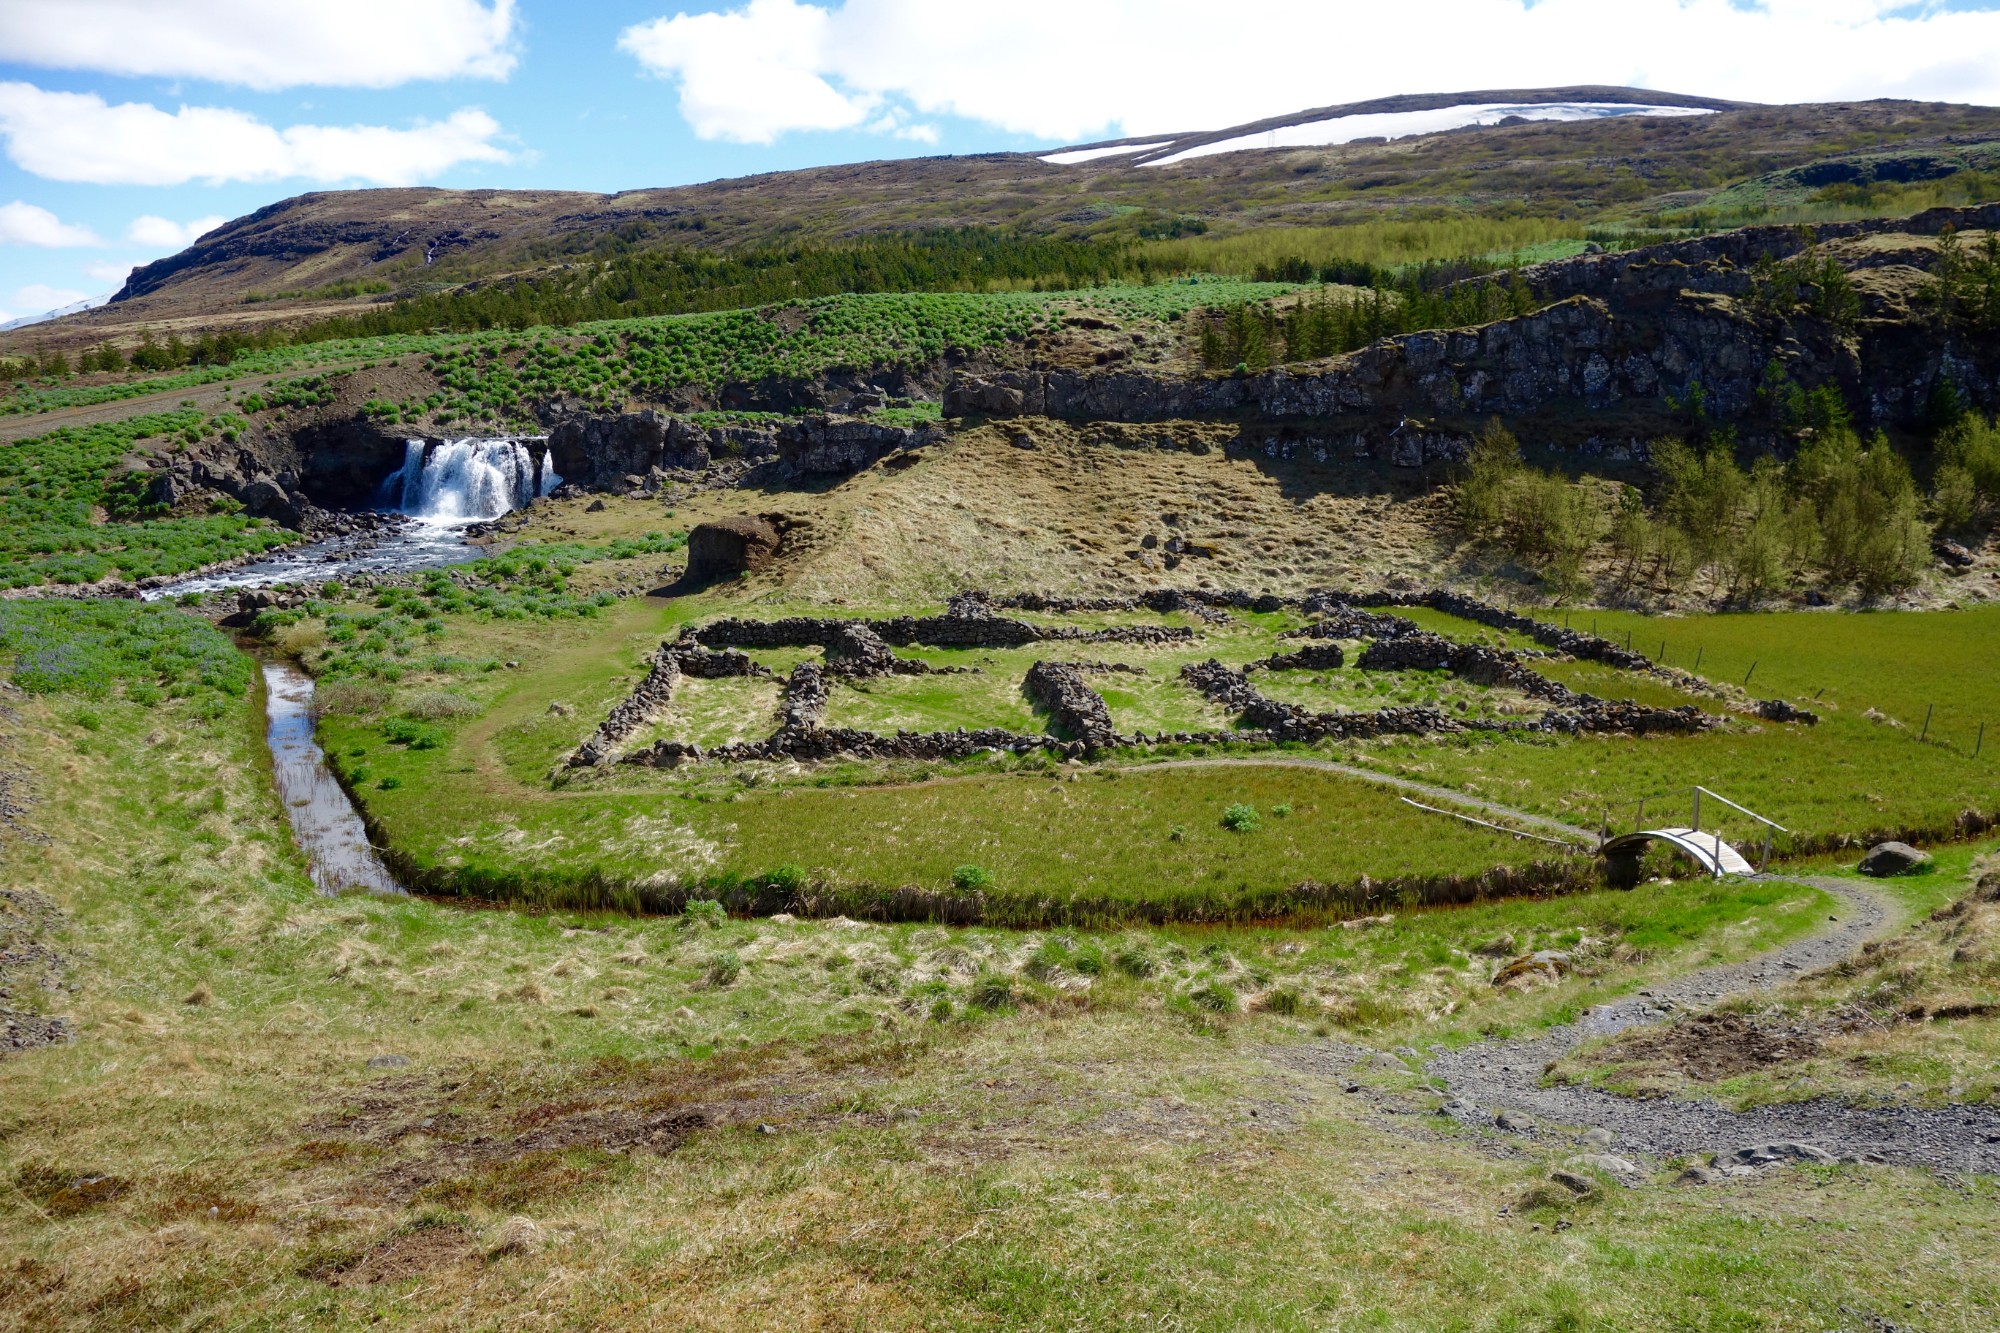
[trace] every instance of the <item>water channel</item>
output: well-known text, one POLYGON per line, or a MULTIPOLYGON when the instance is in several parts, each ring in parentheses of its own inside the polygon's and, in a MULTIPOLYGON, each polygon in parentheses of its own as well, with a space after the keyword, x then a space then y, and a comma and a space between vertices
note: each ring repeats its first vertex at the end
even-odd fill
POLYGON ((267 699, 267 742, 272 758, 275 783, 298 843, 307 856, 314 885, 328 895, 351 891, 403 893, 369 838, 362 819, 329 768, 325 753, 314 738, 313 679, 289 663, 269 661, 261 664, 267 699))
MULTIPOLYGON (((338 538, 294 548, 266 560, 184 580, 148 593, 149 598, 326 581, 365 572, 401 572, 465 562, 485 553, 465 540, 468 525, 497 518, 560 484, 545 446, 538 455, 528 439, 470 439, 438 442, 409 441, 404 466, 384 480, 379 497, 384 508, 403 513, 409 522, 382 539, 338 538)), ((315 737, 314 679, 288 662, 264 661, 268 742, 277 790, 317 888, 327 895, 353 891, 404 893, 371 841, 359 812, 333 774, 315 737)))

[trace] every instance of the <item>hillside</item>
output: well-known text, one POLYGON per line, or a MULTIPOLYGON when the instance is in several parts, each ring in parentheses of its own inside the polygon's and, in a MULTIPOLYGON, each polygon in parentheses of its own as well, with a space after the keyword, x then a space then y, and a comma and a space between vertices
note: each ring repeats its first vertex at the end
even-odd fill
POLYGON ((1004 154, 855 164, 608 195, 563 192, 409 189, 321 192, 280 201, 214 231, 181 253, 135 271, 111 306, 0 336, 0 355, 180 333, 292 323, 369 309, 406 297, 650 254, 724 255, 761 247, 842 246, 885 234, 967 226, 1130 248, 1163 270, 1202 269, 1248 276, 1255 258, 1297 249, 1312 260, 1453 258, 1471 232, 1427 242, 1356 233, 1294 230, 1463 218, 1494 224, 1483 245, 1502 251, 1595 228, 1662 228, 1889 213, 1979 197, 1988 161, 1978 145, 2000 141, 2000 110, 1907 102, 1751 107, 1626 89, 1480 91, 1311 110, 1250 125, 1154 139, 1160 158, 1328 118, 1474 102, 1643 101, 1709 110, 1710 114, 1505 124, 1383 141, 1224 152, 1153 167, 1118 154, 1063 166, 1042 155, 1004 154), (1245 245, 1282 227, 1292 235, 1271 245, 1245 245))

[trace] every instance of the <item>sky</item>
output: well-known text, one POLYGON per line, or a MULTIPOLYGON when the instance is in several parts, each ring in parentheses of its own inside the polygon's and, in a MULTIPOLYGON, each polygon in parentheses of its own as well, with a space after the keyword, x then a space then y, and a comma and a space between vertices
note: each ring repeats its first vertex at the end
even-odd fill
POLYGON ((218 223, 307 190, 403 185, 615 191, 886 157, 1046 148, 1107 138, 1219 128, 1274 114, 1398 93, 1596 83, 1772 103, 1899 97, 2000 105, 2000 0, 1254 0, 739 0, 707 5, 658 0, 0 0, 0 320, 111 293, 132 267, 176 252, 218 223))

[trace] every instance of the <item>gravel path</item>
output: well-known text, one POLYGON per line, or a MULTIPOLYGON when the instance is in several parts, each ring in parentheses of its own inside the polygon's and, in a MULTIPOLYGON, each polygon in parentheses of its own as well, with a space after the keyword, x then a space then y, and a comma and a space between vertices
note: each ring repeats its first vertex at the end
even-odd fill
MULTIPOLYGON (((1785 877, 1822 889, 1840 902, 1826 931, 1739 963, 1706 969, 1587 1011, 1577 1021, 1524 1040, 1487 1042, 1438 1055, 1425 1065, 1426 1073, 1447 1083, 1451 1096, 1446 1113, 1466 1122, 1490 1126, 1503 1110, 1566 1126, 1606 1128, 1616 1134, 1618 1149, 1667 1157, 1712 1151, 1727 1155, 1755 1145, 1806 1144, 1837 1157, 1984 1173, 2000 1172, 2000 1109, 1984 1106, 1859 1108, 1828 1098, 1738 1112, 1707 1100, 1633 1099, 1590 1088, 1539 1085, 1544 1068, 1590 1039, 1669 1019, 1669 1010, 1703 1008, 1727 997, 1773 987, 1808 971, 1838 963, 1893 919, 1889 902, 1863 883, 1833 878, 1785 877)), ((1303 1064, 1320 1072, 1346 1071, 1362 1054, 1357 1048, 1329 1046, 1303 1064)), ((1539 1134, 1533 1125, 1518 1132, 1539 1134)))

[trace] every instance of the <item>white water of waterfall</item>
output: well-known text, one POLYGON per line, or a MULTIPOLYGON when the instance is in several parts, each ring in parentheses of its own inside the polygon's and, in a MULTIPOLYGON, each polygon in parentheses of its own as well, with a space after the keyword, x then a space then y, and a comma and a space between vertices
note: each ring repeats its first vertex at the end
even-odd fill
POLYGON ((552 490, 560 483, 550 453, 545 446, 538 461, 531 446, 540 441, 511 439, 459 439, 427 445, 422 440, 407 440, 404 466, 385 483, 386 496, 405 514, 433 524, 459 524, 496 518, 552 490))

